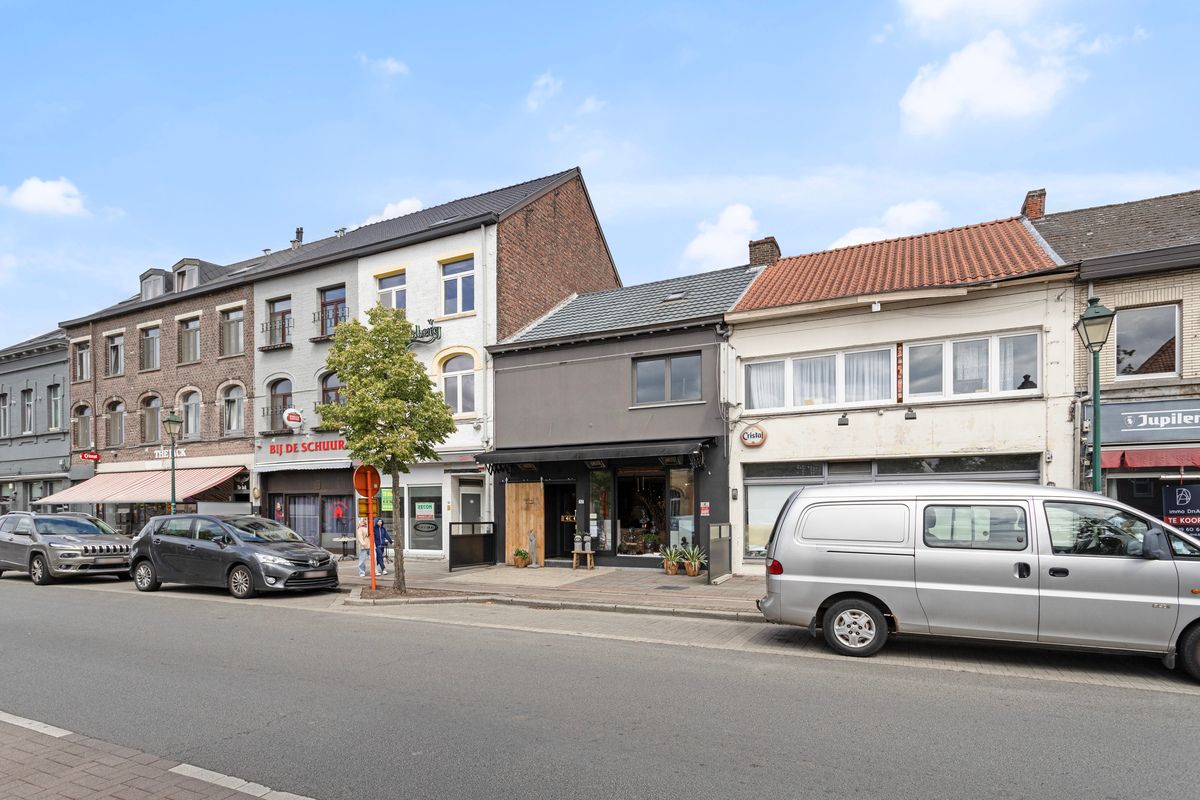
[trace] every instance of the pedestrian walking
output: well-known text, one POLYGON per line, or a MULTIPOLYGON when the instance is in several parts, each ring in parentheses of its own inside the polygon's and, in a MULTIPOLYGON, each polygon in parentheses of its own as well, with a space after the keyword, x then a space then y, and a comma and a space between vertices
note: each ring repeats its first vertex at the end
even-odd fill
POLYGON ((371 541, 370 530, 366 518, 363 517, 358 520, 356 532, 356 537, 359 550, 359 557, 358 561, 359 571, 359 577, 367 577, 369 565, 368 562, 370 557, 371 541))
POLYGON ((387 546, 393 544, 393 539, 387 531, 386 527, 381 517, 375 517, 375 523, 374 530, 376 553, 376 561, 379 574, 384 575, 388 574, 386 567, 386 555, 385 551, 387 546))

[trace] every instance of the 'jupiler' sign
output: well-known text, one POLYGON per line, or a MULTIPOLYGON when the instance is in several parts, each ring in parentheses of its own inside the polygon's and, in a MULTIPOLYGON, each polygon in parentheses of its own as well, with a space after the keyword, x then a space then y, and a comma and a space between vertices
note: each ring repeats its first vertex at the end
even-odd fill
MULTIPOLYGON (((1191 442, 1200 441, 1200 399, 1175 399, 1101 404, 1101 432, 1103 445, 1167 442, 1191 442)), ((1091 404, 1084 404, 1085 418, 1091 418, 1091 404)))

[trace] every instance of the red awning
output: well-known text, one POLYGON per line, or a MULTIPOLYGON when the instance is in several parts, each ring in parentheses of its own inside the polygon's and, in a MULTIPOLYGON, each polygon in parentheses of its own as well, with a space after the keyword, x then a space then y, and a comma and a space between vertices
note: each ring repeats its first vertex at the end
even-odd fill
MULTIPOLYGON (((170 470, 158 470, 150 472, 103 473, 74 486, 34 502, 43 505, 111 503, 168 503, 171 497, 170 470)), ((245 467, 212 467, 175 470, 176 498, 181 502, 219 484, 243 471, 245 467)))
POLYGON ((1101 457, 1102 469, 1186 467, 1200 467, 1200 448, 1160 448, 1158 449, 1139 449, 1108 451, 1103 451, 1101 457))

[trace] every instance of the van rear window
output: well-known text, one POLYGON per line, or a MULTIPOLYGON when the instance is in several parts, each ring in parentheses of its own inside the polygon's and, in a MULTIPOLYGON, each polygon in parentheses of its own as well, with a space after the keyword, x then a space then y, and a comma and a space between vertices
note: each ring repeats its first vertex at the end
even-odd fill
POLYGON ((910 512, 908 506, 892 503, 827 504, 811 507, 804 514, 801 525, 801 538, 806 540, 901 544, 907 540, 907 528, 910 512))

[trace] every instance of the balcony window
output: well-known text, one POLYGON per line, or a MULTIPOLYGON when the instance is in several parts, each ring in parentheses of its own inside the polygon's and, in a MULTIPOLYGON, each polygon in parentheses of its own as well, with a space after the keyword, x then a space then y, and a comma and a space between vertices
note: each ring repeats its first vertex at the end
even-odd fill
POLYGON ((320 336, 328 336, 332 335, 337 325, 347 320, 346 290, 344 286, 340 286, 320 290, 320 309, 318 317, 320 336))
POLYGON ((271 384, 269 388, 270 400, 269 416, 270 420, 270 430, 283 430, 287 428, 284 419, 284 413, 293 406, 293 390, 292 381, 285 379, 280 379, 271 384))
POLYGON ((329 373, 322 380, 322 403, 332 405, 342 405, 345 401, 344 391, 345 385, 335 373, 329 373))
POLYGON ((288 344, 291 340, 291 333, 294 322, 292 314, 292 304, 290 296, 269 301, 267 305, 268 321, 263 324, 268 346, 272 346, 288 344))

